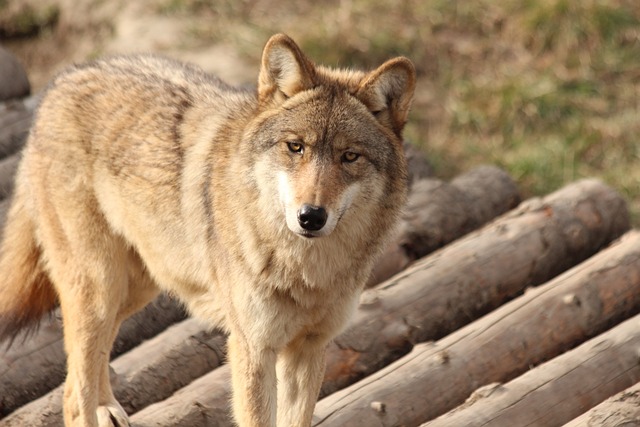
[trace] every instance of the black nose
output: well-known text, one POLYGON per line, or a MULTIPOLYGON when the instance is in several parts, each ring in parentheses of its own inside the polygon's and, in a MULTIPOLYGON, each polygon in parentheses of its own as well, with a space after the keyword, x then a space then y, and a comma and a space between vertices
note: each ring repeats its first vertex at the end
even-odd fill
POLYGON ((327 212, 323 207, 319 207, 308 204, 304 204, 298 211, 298 222, 302 228, 308 231, 317 231, 321 229, 325 224, 327 219, 327 212))

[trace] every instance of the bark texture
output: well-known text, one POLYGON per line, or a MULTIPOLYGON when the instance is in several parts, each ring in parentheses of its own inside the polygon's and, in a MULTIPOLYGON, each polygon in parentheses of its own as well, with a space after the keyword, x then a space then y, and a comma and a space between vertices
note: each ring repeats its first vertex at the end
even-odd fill
POLYGON ((640 311, 640 232, 634 231, 629 233, 620 241, 583 263, 559 276, 543 286, 533 289, 475 322, 454 332, 436 343, 426 343, 416 346, 411 353, 359 382, 320 401, 316 409, 316 426, 415 426, 441 415, 462 403, 477 387, 495 382, 505 382, 523 373, 531 367, 550 359, 640 311))
POLYGON ((560 426, 612 395, 633 385, 640 380, 640 364, 638 350, 640 346, 640 316, 637 315, 612 329, 565 353, 533 369, 505 385, 493 384, 482 388, 473 393, 464 405, 420 427, 448 427, 452 426, 481 427, 499 426, 546 427, 560 426))
POLYGON ((346 386, 379 369, 409 351, 415 343, 437 339, 483 315, 524 291, 527 287, 545 282, 570 267, 586 259, 628 229, 629 221, 626 204, 619 194, 599 181, 587 180, 572 184, 542 199, 530 199, 515 210, 414 264, 406 270, 379 286, 364 293, 350 328, 329 346, 327 370, 321 394, 326 395, 346 386))

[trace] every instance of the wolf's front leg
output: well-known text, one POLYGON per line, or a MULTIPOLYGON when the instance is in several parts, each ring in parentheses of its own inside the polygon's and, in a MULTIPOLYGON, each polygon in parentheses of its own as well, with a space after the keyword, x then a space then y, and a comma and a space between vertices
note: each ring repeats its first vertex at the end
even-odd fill
POLYGON ((327 339, 314 335, 308 335, 297 338, 293 341, 278 354, 277 366, 278 388, 278 400, 277 427, 310 427, 315 405, 320 389, 324 375, 325 365, 325 354, 327 339))
POLYGON ((275 352, 270 349, 258 348, 250 343, 240 334, 232 332, 229 337, 228 344, 229 361, 232 372, 233 398, 233 412, 236 423, 241 427, 276 427, 276 374, 275 370, 276 356, 275 352))

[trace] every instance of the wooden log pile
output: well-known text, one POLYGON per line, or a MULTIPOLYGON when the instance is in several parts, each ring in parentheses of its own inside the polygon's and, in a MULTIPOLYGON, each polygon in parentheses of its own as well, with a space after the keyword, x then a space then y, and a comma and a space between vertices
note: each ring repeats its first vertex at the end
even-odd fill
MULTIPOLYGON (((640 422, 640 231, 632 230, 625 201, 614 189, 595 179, 574 182, 549 195, 521 202, 516 183, 504 172, 488 165, 473 169, 447 182, 428 176, 430 169, 418 151, 407 149, 412 173, 410 197, 398 234, 377 265, 349 328, 327 348, 327 371, 314 418, 314 426, 540 426, 617 425, 640 422)), ((177 302, 163 295, 124 324, 112 353, 112 380, 116 396, 131 417, 133 426, 232 426, 229 414, 230 372, 225 364, 226 336, 186 316, 177 302)), ((62 383, 65 375, 60 318, 55 315, 45 320, 35 335, 18 340, 9 350, 0 350, 0 426, 61 426, 62 383)), ((0 221, 11 194, 12 180, 38 98, 28 97, 0 103, 0 221)))

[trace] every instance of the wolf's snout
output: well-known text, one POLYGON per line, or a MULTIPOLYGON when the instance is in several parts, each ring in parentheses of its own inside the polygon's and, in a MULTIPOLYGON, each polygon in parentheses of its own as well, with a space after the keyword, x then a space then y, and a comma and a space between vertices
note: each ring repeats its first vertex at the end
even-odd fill
POLYGON ((317 231, 323 228, 327 220, 328 215, 326 210, 322 207, 314 206, 309 204, 305 204, 298 210, 298 221, 300 226, 304 229, 308 231, 317 231))

